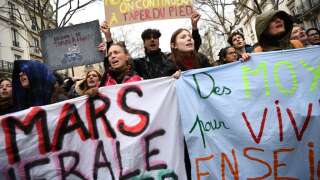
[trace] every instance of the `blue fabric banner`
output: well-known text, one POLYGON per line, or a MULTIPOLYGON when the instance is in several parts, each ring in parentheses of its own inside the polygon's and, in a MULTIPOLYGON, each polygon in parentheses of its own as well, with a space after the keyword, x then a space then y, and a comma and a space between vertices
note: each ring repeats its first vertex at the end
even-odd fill
POLYGON ((238 62, 217 67, 190 71, 184 73, 182 77, 177 81, 177 90, 183 128, 191 162, 193 179, 229 179, 318 179, 320 175, 320 138, 319 134, 320 120, 320 47, 309 48, 266 53, 254 54, 248 62, 242 63, 238 62))

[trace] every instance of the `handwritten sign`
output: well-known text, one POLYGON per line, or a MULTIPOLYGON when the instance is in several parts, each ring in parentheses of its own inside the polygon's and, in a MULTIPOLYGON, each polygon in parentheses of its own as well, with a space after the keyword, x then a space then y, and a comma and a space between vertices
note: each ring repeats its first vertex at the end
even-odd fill
POLYGON ((102 62, 104 58, 104 54, 97 51, 97 45, 102 41, 99 28, 99 23, 97 20, 90 22, 67 27, 56 29, 50 30, 46 30, 41 32, 42 49, 42 53, 46 63, 50 69, 55 70, 70 68, 70 67, 97 63, 102 62))
POLYGON ((251 61, 243 63, 239 62, 205 70, 196 70, 187 72, 178 80, 177 87, 178 98, 180 106, 182 122, 191 161, 193 179, 202 180, 220 179, 224 180, 231 179, 319 179, 320 173, 320 138, 319 133, 320 121, 320 47, 283 51, 257 54, 253 54, 251 61))
POLYGON ((184 162, 183 137, 178 114, 177 101, 174 85, 174 80, 169 78, 164 78, 153 80, 133 83, 99 89, 99 96, 89 98, 85 96, 55 104, 41 107, 35 107, 19 112, 0 117, 0 176, 9 179, 107 179, 172 179, 186 179, 184 162))
POLYGON ((125 1, 105 0, 105 8, 106 20, 108 21, 110 26, 117 26, 134 23, 146 21, 168 19, 179 18, 183 18, 190 17, 193 11, 192 4, 192 0, 181 0, 177 1, 159 0, 145 0, 125 1))

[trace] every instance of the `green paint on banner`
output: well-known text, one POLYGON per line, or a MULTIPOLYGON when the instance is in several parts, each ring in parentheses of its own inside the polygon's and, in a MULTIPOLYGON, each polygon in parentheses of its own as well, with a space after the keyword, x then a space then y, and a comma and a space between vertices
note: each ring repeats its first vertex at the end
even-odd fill
POLYGON ((227 129, 231 129, 227 127, 223 121, 216 121, 216 120, 204 122, 201 120, 200 119, 198 115, 196 116, 196 120, 193 125, 193 126, 189 132, 190 135, 198 125, 200 131, 204 148, 206 148, 206 143, 204 135, 204 133, 209 132, 211 132, 217 130, 221 128, 227 129))
POLYGON ((198 94, 200 97, 200 98, 205 99, 209 98, 212 94, 215 94, 219 96, 226 95, 230 95, 232 91, 231 90, 230 88, 223 86, 222 88, 215 85, 215 81, 213 77, 209 74, 205 72, 201 73, 198 74, 201 74, 206 75, 211 80, 212 84, 212 88, 210 92, 207 96, 203 95, 202 96, 200 85, 198 81, 196 76, 198 75, 193 74, 193 79, 196 85, 196 89, 198 94))
POLYGON ((275 63, 273 71, 273 75, 275 80, 276 85, 279 89, 280 92, 286 95, 293 95, 296 91, 298 88, 298 83, 297 76, 295 72, 294 68, 291 62, 287 61, 282 61, 275 63), (289 89, 284 88, 281 83, 278 71, 279 73, 279 67, 282 65, 286 65, 289 70, 291 76, 292 82, 292 87, 289 89))
POLYGON ((318 68, 313 68, 313 67, 307 64, 302 60, 300 62, 304 68, 305 68, 309 71, 314 75, 310 89, 311 92, 315 91, 317 87, 319 79, 320 79, 320 64, 316 67, 318 68))
POLYGON ((270 96, 270 90, 268 81, 267 76, 267 63, 264 61, 258 65, 257 69, 252 69, 249 67, 245 65, 242 66, 242 73, 243 71, 242 78, 244 82, 245 92, 246 99, 251 97, 250 91, 249 74, 256 76, 261 72, 263 73, 263 76, 264 84, 266 92, 266 96, 270 96))

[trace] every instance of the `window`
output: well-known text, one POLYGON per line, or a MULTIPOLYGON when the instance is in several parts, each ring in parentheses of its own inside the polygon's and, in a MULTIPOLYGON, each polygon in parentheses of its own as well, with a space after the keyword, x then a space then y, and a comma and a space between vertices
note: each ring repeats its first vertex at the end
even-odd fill
POLYGON ((32 17, 30 18, 31 20, 31 29, 35 31, 37 31, 38 30, 37 25, 36 17, 32 17))
POLYGON ((18 31, 15 29, 13 28, 11 29, 12 33, 12 41, 13 39, 12 43, 13 41, 13 46, 17 47, 21 47, 19 46, 18 35, 18 31))
POLYGON ((14 56, 15 61, 16 60, 20 60, 21 58, 21 56, 16 54, 14 56))
POLYGON ((39 54, 40 53, 39 46, 39 40, 37 38, 33 38, 33 42, 34 46, 33 44, 34 52, 34 53, 38 53, 39 54))
POLYGON ((11 3, 13 2, 8 2, 9 10, 9 17, 11 20, 15 20, 16 18, 15 17, 15 13, 14 13, 16 9, 15 4, 11 3))

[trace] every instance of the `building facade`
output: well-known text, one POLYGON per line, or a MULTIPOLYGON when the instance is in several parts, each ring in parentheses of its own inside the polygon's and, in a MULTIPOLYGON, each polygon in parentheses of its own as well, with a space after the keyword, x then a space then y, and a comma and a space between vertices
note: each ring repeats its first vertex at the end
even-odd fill
POLYGON ((33 10, 36 9, 34 1, 22 0, 1 0, 0 5, 0 75, 5 75, 12 70, 12 64, 14 60, 23 59, 31 59, 42 60, 42 57, 40 49, 40 30, 39 25, 41 25, 43 29, 47 29, 56 27, 55 21, 52 17, 52 8, 49 3, 46 9, 45 14, 38 14, 40 13, 33 10), (44 23, 41 23, 41 19, 43 20, 44 23))
MULTIPOLYGON (((320 0, 279 0, 279 4, 278 9, 283 10, 294 17, 296 21, 302 26, 307 29, 313 27, 320 28, 320 0)), ((243 33, 245 37, 247 43, 251 44, 255 44, 257 42, 257 38, 255 28, 255 22, 257 14, 248 8, 257 9, 254 3, 254 1, 250 0, 237 0, 236 12, 238 16, 240 16, 241 21, 237 29, 239 31, 243 33)), ((257 0, 261 8, 262 12, 268 11, 269 10, 274 9, 274 4, 275 0, 257 0)))

